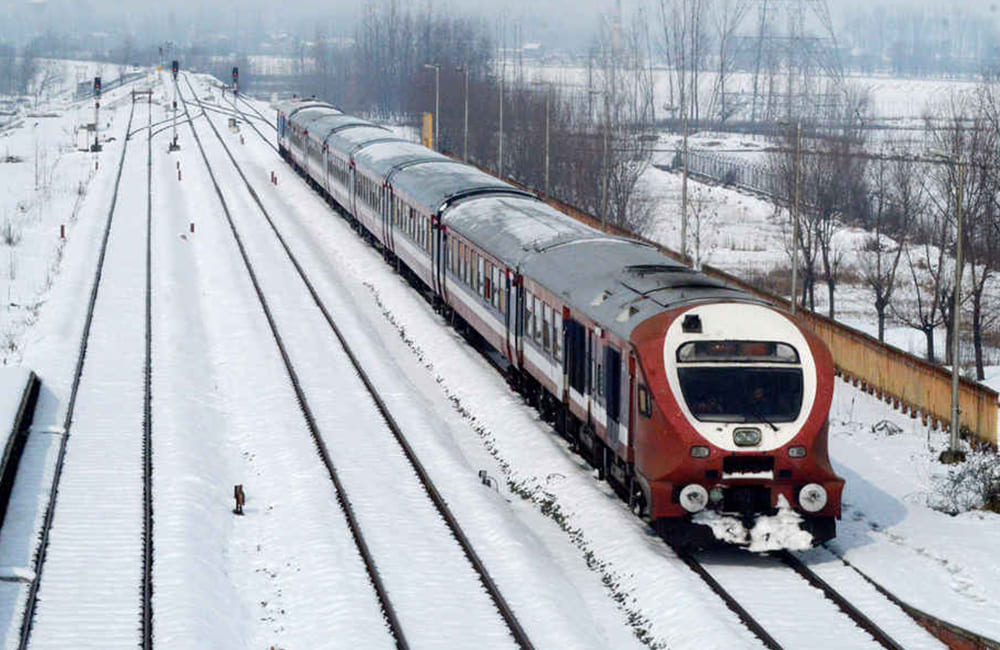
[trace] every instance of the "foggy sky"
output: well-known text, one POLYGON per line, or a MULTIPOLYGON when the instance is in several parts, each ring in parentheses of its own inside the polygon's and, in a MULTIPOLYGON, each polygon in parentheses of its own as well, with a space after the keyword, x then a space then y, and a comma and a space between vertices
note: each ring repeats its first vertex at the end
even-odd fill
MULTIPOLYGON (((225 0, 207 3, 202 0, 131 0, 126 4, 119 0, 0 0, 0 40, 17 43, 35 34, 51 31, 62 34, 102 31, 119 33, 126 32, 152 39, 186 42, 220 32, 232 35, 234 39, 252 29, 268 31, 281 30, 293 31, 304 38, 312 38, 318 27, 331 36, 350 36, 365 0, 279 0, 225 0)), ((437 12, 481 16, 489 25, 495 25, 501 17, 509 25, 520 25, 522 40, 552 42, 557 46, 574 42, 584 45, 595 33, 602 15, 614 12, 615 0, 503 0, 488 5, 481 0, 400 0, 400 4, 416 8, 430 6, 437 12)), ((943 6, 941 0, 826 0, 836 24, 857 8, 890 7, 929 7, 940 13, 943 6)), ((986 15, 1000 16, 997 7, 1000 0, 945 0, 951 9, 973 9, 986 15)), ((621 0, 624 13, 630 13, 642 3, 655 17, 660 0, 621 0)))

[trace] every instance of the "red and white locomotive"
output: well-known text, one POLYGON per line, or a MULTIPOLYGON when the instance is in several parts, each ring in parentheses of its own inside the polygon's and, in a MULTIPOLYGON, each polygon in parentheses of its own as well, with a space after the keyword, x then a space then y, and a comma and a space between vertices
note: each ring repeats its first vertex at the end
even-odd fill
POLYGON ((316 101, 292 100, 278 106, 279 152, 330 201, 336 204, 386 256, 426 289, 437 306, 493 349, 507 364, 509 379, 539 408, 632 507, 668 538, 700 542, 712 537, 709 526, 695 524, 714 511, 748 525, 783 508, 797 513, 816 543, 834 537, 843 482, 833 471, 827 453, 827 425, 834 384, 832 358, 823 343, 784 311, 675 262, 643 242, 603 234, 555 210, 534 196, 475 168, 394 136, 390 131, 316 101))

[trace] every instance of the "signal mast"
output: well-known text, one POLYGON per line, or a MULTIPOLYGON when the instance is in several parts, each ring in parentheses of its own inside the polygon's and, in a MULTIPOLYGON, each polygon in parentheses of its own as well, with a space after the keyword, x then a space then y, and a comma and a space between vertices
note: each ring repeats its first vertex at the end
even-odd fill
POLYGON ((172 60, 171 70, 173 82, 173 99, 172 103, 173 117, 173 122, 172 129, 173 133, 171 142, 168 148, 168 152, 173 152, 180 149, 177 133, 177 112, 178 82, 179 62, 176 60, 172 60))
POLYGON ((98 152, 102 150, 99 140, 99 115, 101 92, 101 76, 95 76, 94 79, 93 86, 95 101, 94 142, 91 148, 91 152, 98 152))

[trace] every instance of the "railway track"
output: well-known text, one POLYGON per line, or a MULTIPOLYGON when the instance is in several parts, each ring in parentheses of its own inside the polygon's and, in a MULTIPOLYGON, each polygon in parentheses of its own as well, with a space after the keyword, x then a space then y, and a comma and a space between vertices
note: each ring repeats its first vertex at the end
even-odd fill
POLYGON ((923 630, 895 603, 881 595, 852 586, 850 598, 791 552, 782 551, 766 556, 755 556, 736 551, 691 552, 675 548, 677 554, 727 605, 765 646, 772 650, 821 647, 884 648, 891 650, 946 647, 923 630))
MULTIPOLYGON (((897 648, 902 647, 845 598, 811 572, 794 555, 788 554, 781 560, 796 570, 814 589, 819 591, 824 599, 835 604, 840 616, 850 620, 852 624, 866 633, 876 647, 897 648)), ((704 568, 694 555, 679 553, 684 560, 698 573, 740 618, 748 628, 770 648, 795 647, 809 647, 809 643, 783 645, 733 596, 704 568)), ((260 131, 251 120, 246 120, 264 141, 275 150, 274 146, 260 131)), ((233 103, 233 109, 239 113, 238 109, 233 103)))
MULTIPOLYGON (((406 463, 406 474, 412 473, 425 499, 432 504, 436 519, 444 524, 449 542, 458 546, 479 586, 489 597, 495 618, 501 618, 504 635, 521 648, 533 648, 531 641, 411 446, 405 434, 333 316, 282 235, 257 192, 205 110, 203 103, 199 103, 207 122, 231 164, 230 173, 237 175, 260 215, 266 222, 284 256, 294 269, 286 272, 306 289, 317 319, 334 338, 387 431, 391 434, 396 450, 406 463)), ((368 540, 372 532, 366 529, 356 511, 341 472, 335 465, 319 421, 321 417, 311 405, 309 394, 288 340, 282 336, 271 300, 266 296, 243 234, 218 182, 218 178, 192 119, 188 100, 182 94, 184 109, 233 234, 291 381, 303 415, 321 458, 336 489, 337 497, 348 523, 385 617, 398 647, 408 647, 408 637, 402 623, 396 598, 392 598, 383 578, 384 566, 380 568, 368 540)), ((185 77, 190 94, 198 98, 189 78, 185 77)), ((470 592, 469 607, 473 606, 475 598, 470 592)), ((258 130, 258 134, 266 141, 266 137, 258 130)))
POLYGON ((138 224, 116 218, 122 203, 135 202, 137 189, 130 182, 122 183, 131 150, 131 137, 137 102, 134 94, 128 119, 90 293, 47 506, 43 520, 33 579, 29 586, 18 643, 18 648, 76 645, 99 629, 110 639, 132 637, 129 645, 152 649, 153 538, 151 420, 151 227, 152 110, 147 101, 145 209, 145 307, 143 316, 134 315, 142 325, 144 344, 135 336, 121 342, 123 361, 113 360, 116 323, 117 306, 132 299, 105 288, 106 278, 137 274, 129 266, 138 260, 117 240, 138 234, 138 224), (121 420, 112 415, 110 424, 102 417, 100 386, 122 381, 136 382, 142 374, 141 409, 122 408, 121 420), (128 482, 134 474, 142 484, 141 508, 122 496, 117 485, 107 483, 107 470, 92 459, 98 455, 128 482), (79 612, 63 607, 73 590, 85 587, 106 597, 78 603, 79 612), (80 451, 68 462, 68 447, 76 434, 80 451), (99 533, 87 519, 94 517, 110 528, 99 533), (138 544, 128 523, 142 521, 138 544), (123 437, 106 436, 106 429, 121 426, 123 437), (92 508, 77 508, 90 497, 101 501, 92 508), (101 585, 115 580, 114 593, 102 593, 101 585), (138 578, 138 604, 128 582, 138 578), (136 432, 134 449, 128 445, 130 432, 136 432), (139 371, 132 380, 124 377, 134 367, 139 371), (126 619, 134 610, 139 620, 131 623, 126 619), (57 535, 53 535, 54 522, 61 521, 57 535), (122 199, 119 194, 126 188, 131 196, 122 199), (108 500, 108 491, 118 493, 108 500), (89 561, 78 562, 81 554, 89 561), (105 453, 116 446, 117 452, 105 453), (114 575, 96 575, 104 571, 114 575), (116 578, 126 578, 123 585, 116 578))
MULTIPOLYGON (((856 627, 864 631, 877 646, 890 648, 909 647, 940 647, 911 626, 915 622, 946 643, 951 639, 957 639, 973 648, 1000 648, 997 643, 912 608, 861 574, 881 596, 877 599, 881 608, 891 610, 889 617, 889 628, 902 629, 903 644, 899 644, 863 611, 816 574, 794 554, 786 553, 777 557, 787 566, 791 568, 817 591, 823 593, 825 600, 833 604, 842 617, 851 620, 856 627)), ((770 647, 782 647, 732 596, 725 599, 732 609, 737 610, 750 628, 770 647)), ((230 102, 234 115, 243 118, 266 144, 276 151, 276 146, 257 127, 254 120, 249 118, 237 107, 238 102, 230 102)), ((245 97, 239 95, 238 99, 274 129, 274 125, 245 97)), ((887 612, 881 611, 880 616, 885 619, 887 612)), ((706 580, 714 580, 706 572, 706 580)), ((715 583, 721 590, 721 584, 715 583)))

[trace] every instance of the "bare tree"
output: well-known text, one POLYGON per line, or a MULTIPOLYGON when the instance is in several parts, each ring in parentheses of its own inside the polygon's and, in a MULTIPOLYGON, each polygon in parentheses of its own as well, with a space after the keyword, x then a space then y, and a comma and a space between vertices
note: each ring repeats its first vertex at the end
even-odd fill
POLYGON ((738 104, 727 96, 727 82, 735 69, 735 34, 751 6, 751 0, 720 0, 713 15, 716 41, 716 55, 718 59, 718 71, 713 94, 710 114, 717 114, 720 121, 724 122, 739 109, 738 104))
POLYGON ((922 210, 923 186, 917 181, 913 163, 900 159, 893 162, 881 157, 872 167, 870 185, 873 191, 870 222, 871 234, 865 241, 859 260, 863 279, 874 295, 874 304, 878 321, 878 340, 884 342, 887 310, 897 289, 897 273, 908 236, 910 225, 917 213, 922 210))

